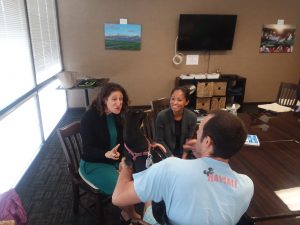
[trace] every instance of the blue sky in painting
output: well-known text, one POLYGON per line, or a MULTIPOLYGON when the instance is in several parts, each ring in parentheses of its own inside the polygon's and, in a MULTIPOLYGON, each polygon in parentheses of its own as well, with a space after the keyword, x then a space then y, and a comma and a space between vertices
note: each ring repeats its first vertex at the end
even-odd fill
POLYGON ((104 28, 105 36, 125 35, 128 36, 141 36, 141 25, 135 24, 104 24, 104 28))

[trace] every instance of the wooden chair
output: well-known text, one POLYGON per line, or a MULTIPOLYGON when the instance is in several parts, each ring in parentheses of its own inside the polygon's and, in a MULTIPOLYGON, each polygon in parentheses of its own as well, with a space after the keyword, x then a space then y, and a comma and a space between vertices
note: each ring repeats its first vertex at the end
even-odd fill
POLYGON ((78 214, 79 205, 86 210, 96 216, 98 224, 105 224, 104 207, 109 203, 111 203, 111 196, 105 194, 99 189, 95 187, 91 186, 93 184, 89 184, 79 175, 79 164, 83 149, 82 146, 82 142, 80 132, 80 122, 76 121, 64 127, 56 129, 57 131, 68 166, 69 171, 72 183, 73 193, 73 210, 74 214, 78 214), (81 198, 88 194, 96 198, 96 203, 92 205, 84 204, 81 198), (92 210, 92 206, 96 206, 96 211, 92 210))
POLYGON ((275 103, 258 105, 258 108, 259 112, 267 111, 282 112, 295 110, 297 107, 297 102, 299 101, 300 95, 300 85, 291 83, 287 83, 283 82, 280 85, 275 103), (285 107, 283 108, 279 108, 280 105, 285 107))
POLYGON ((146 137, 147 137, 150 142, 153 142, 155 137, 155 126, 154 113, 152 109, 151 109, 144 111, 146 115, 143 121, 142 126, 143 132, 146 137))
POLYGON ((280 105, 286 106, 291 108, 294 109, 296 108, 297 101, 299 100, 300 96, 300 85, 298 84, 281 82, 277 97, 276 102, 280 105))
POLYGON ((153 112, 154 118, 154 122, 155 120, 157 115, 160 111, 169 107, 170 105, 170 99, 168 98, 159 98, 161 99, 153 100, 151 101, 151 105, 153 112))

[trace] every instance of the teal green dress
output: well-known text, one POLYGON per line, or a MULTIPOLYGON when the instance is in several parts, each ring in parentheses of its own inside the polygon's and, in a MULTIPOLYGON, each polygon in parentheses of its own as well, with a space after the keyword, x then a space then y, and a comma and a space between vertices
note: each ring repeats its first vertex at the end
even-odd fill
MULTIPOLYGON (((81 159, 80 164, 80 170, 81 176, 82 176, 89 182, 104 192, 104 193, 109 195, 113 193, 118 177, 118 165, 117 161, 114 165, 105 163, 91 162, 87 162, 81 159)), ((108 128, 110 139, 110 150, 117 145, 117 132, 115 120, 113 114, 110 114, 106 116, 108 128)))

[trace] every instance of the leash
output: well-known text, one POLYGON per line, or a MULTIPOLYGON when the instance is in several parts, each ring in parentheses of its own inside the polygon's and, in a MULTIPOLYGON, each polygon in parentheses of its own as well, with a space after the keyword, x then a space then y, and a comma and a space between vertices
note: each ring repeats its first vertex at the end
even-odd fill
POLYGON ((132 157, 133 161, 135 161, 138 157, 142 156, 146 156, 150 157, 151 155, 151 149, 156 148, 154 147, 159 147, 163 152, 167 153, 167 152, 164 146, 158 143, 151 144, 148 138, 145 137, 148 143, 148 149, 146 151, 137 153, 132 151, 126 144, 125 142, 124 144, 125 148, 127 151, 132 157))
POLYGON ((137 160, 135 159, 141 156, 147 156, 149 151, 150 151, 151 147, 148 143, 148 147, 147 151, 137 153, 132 151, 126 144, 126 143, 124 144, 126 151, 127 149, 127 151, 132 157, 133 161, 137 160))

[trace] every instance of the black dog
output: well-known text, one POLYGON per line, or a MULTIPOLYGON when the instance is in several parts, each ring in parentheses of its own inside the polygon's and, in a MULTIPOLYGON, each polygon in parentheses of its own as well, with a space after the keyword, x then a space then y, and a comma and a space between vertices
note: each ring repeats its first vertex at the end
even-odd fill
MULTIPOLYGON (((151 163, 155 163, 160 161, 170 156, 163 146, 156 143, 152 143, 146 138, 142 132, 141 127, 145 114, 142 110, 135 110, 133 109, 126 112, 125 117, 124 137, 125 151, 125 161, 127 165, 132 166, 135 172, 139 172, 145 170, 151 163)), ((168 224, 166 213, 165 205, 164 200, 158 203, 152 202, 153 215, 156 220, 161 224, 168 224)))
POLYGON ((134 172, 138 172, 142 171, 146 169, 145 164, 148 154, 148 142, 146 138, 141 131, 141 125, 145 115, 141 110, 129 110, 125 115, 124 137, 125 151, 126 164, 134 168, 134 172))
POLYGON ((158 162, 170 156, 171 156, 165 149, 162 145, 155 143, 154 144, 152 140, 148 140, 143 133, 141 127, 146 114, 141 110, 135 109, 128 110, 125 115, 124 137, 125 151, 126 164, 134 168, 134 172, 138 172, 142 171, 146 169, 146 161, 149 156, 151 156, 153 163, 158 162))

